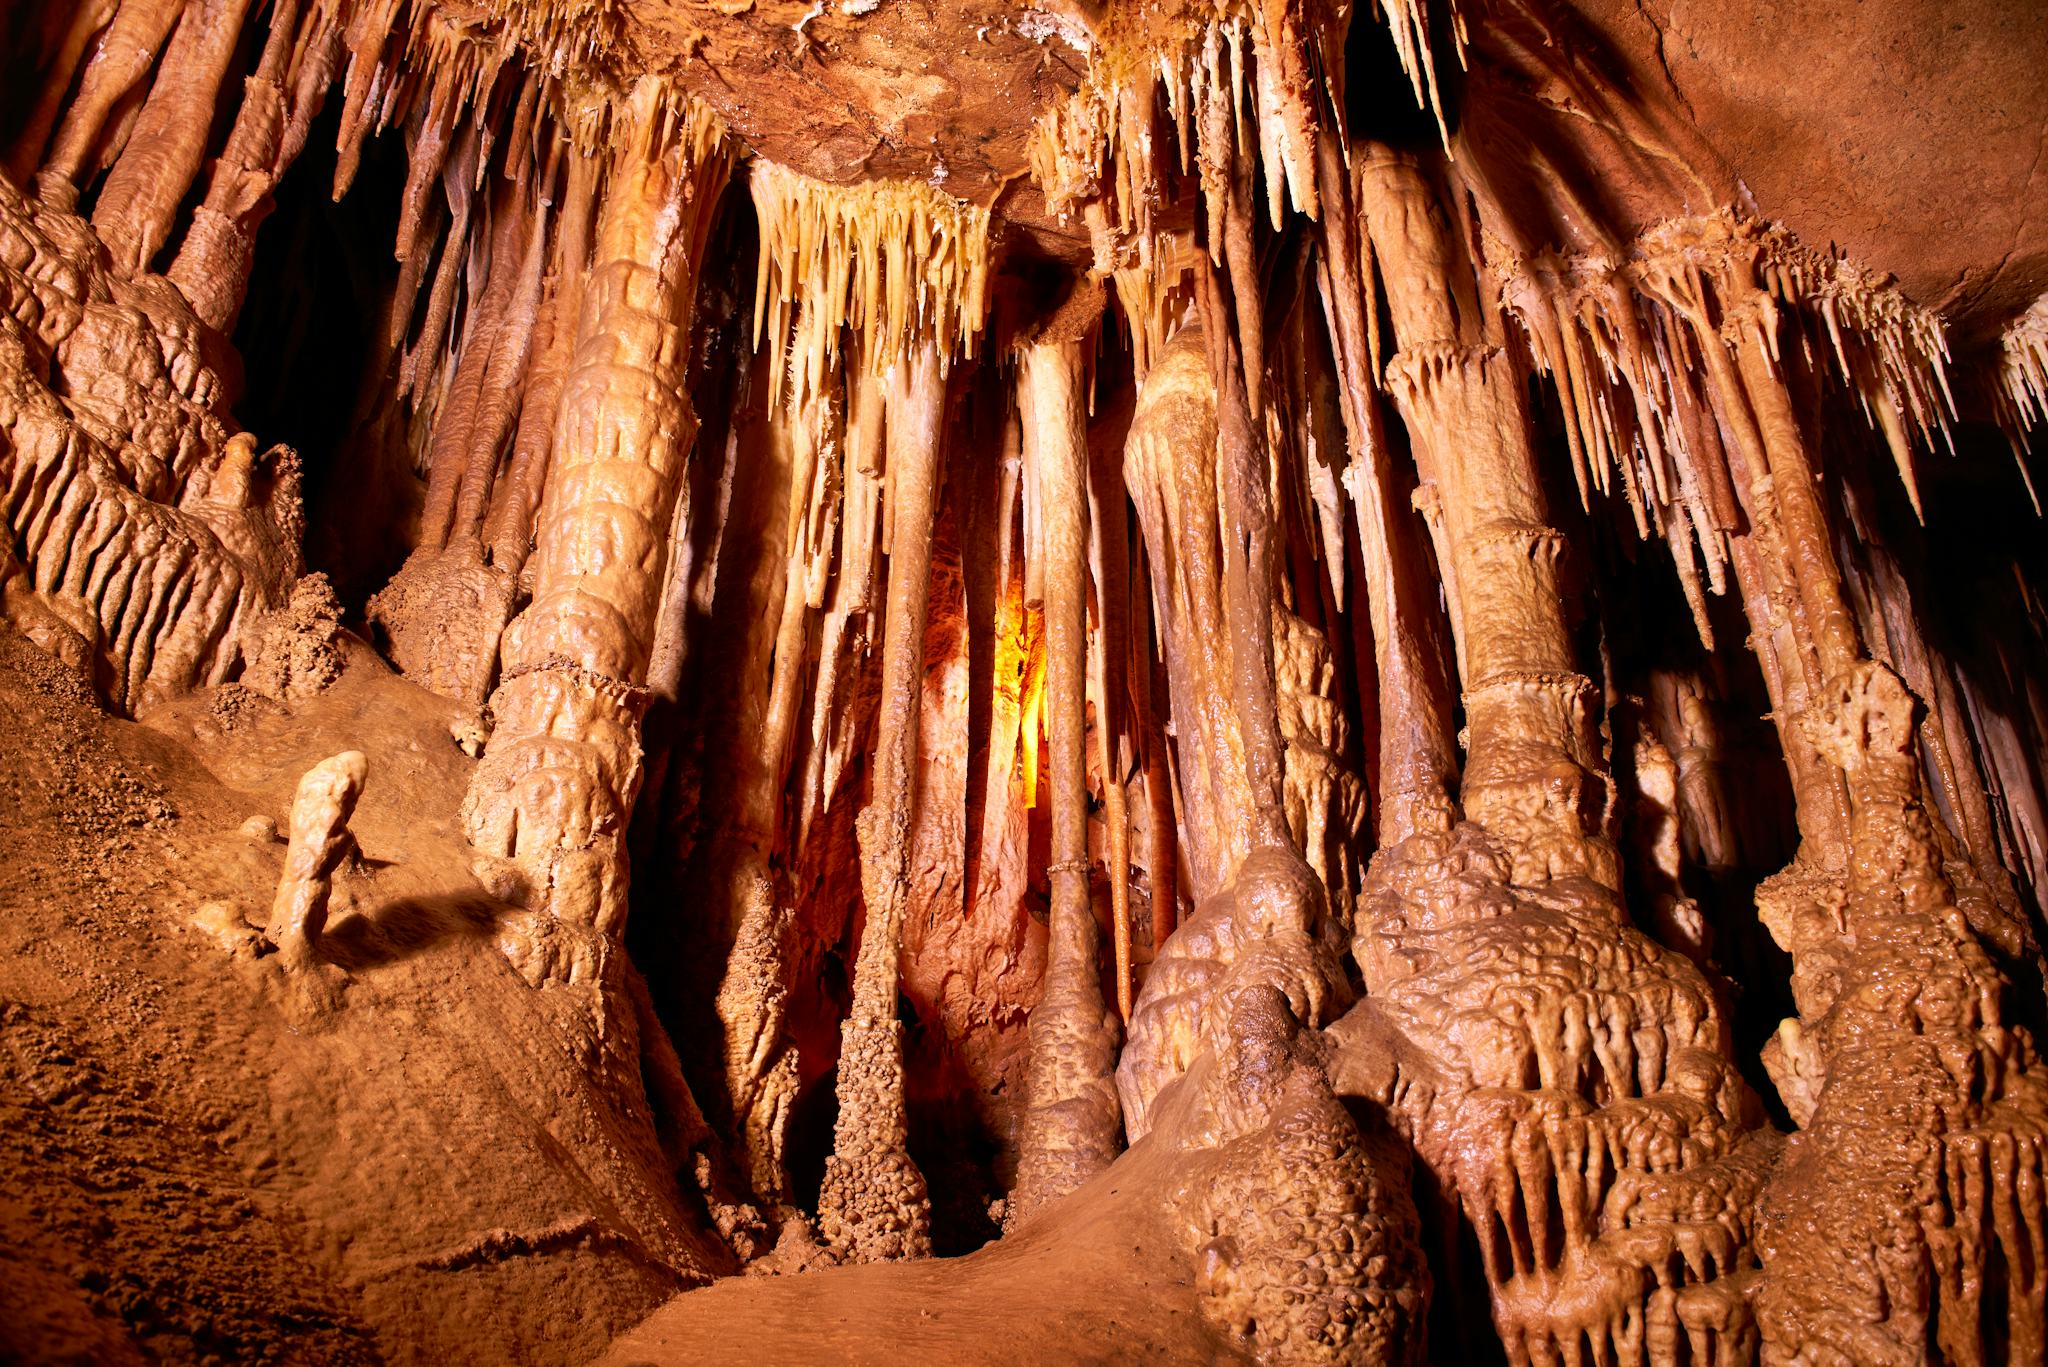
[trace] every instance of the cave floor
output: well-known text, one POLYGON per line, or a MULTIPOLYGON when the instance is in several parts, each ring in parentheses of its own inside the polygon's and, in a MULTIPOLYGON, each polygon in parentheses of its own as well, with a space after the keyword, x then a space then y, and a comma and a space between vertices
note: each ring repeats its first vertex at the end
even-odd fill
POLYGON ((396 678, 358 646, 335 689, 289 709, 237 688, 193 694, 133 724, 107 716, 66 668, 3 628, 0 635, 0 1025, 0 1168, 19 1176, 0 1197, 0 1360, 309 1362, 592 1361, 651 1363, 1211 1361, 1220 1349, 1200 1317, 1187 1263, 1142 1191, 1147 1163, 1126 1163, 1019 1235, 962 1258, 715 1280, 733 1265, 691 1233, 637 1087, 637 1040, 603 1038, 596 987, 528 988, 491 944, 500 908, 470 878, 453 818, 471 763, 448 733, 457 708, 396 678), (352 823, 361 854, 340 884, 315 980, 296 979, 194 923, 201 906, 223 900, 260 926, 285 848, 264 821, 281 824, 301 772, 346 747, 369 755, 370 778, 352 823))
POLYGON ((730 1268, 730 1257, 690 1232, 637 1086, 637 1041, 591 1037, 597 988, 532 991, 490 944, 496 909, 469 878, 452 820, 470 762, 447 732, 454 708, 366 661, 313 703, 291 710, 236 689, 192 696, 135 725, 102 714, 76 676, 8 630, 0 633, 0 1120, 0 1360, 315 1362, 585 1361, 676 1292, 730 1268), (312 979, 286 977, 275 957, 233 952, 192 922, 202 904, 226 899, 260 925, 285 851, 261 820, 281 821, 305 767, 348 747, 368 752, 373 773, 353 827, 362 845, 312 979))
POLYGON ((607 1367, 680 1367, 696 1363, 779 1364, 810 1362, 857 1364, 943 1363, 960 1365, 1033 1363, 1238 1362, 1201 1318, 1187 1260, 1157 1216, 1159 1202, 1142 1195, 1156 1160, 1136 1152, 1112 1172, 1080 1189, 1025 1230, 966 1257, 832 1269, 787 1276, 730 1278, 677 1297, 616 1341, 602 1361, 607 1367))

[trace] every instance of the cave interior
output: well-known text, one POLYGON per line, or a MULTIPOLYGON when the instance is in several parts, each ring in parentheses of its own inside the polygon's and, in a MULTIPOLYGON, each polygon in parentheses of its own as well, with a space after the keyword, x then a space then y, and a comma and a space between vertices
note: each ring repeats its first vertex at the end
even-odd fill
POLYGON ((1845 0, 1721 7, 1643 0, 0 0, 0 1359, 29 1363, 1039 1363, 1986 1364, 2048 1361, 2048 921, 2048 563, 2034 455, 2048 416, 2048 29, 2032 0, 1845 0))

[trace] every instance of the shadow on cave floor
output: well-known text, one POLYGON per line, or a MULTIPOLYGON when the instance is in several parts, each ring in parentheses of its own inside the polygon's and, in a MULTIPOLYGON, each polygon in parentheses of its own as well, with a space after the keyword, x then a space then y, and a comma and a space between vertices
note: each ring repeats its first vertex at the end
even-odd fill
POLYGON ((595 984, 534 992, 486 940, 501 910, 470 879, 455 820, 471 762, 447 731, 457 708, 397 678, 364 650, 329 691, 291 705, 254 706, 246 690, 202 693, 155 710, 140 726, 104 715, 79 677, 0 626, 0 965, 0 1332, 0 1362, 284 1361, 342 1365, 586 1361, 682 1289, 732 1269, 681 1202, 641 1091, 636 1031, 607 1024, 595 984), (317 970, 300 974, 249 944, 270 907, 287 847, 278 833, 305 768, 347 748, 369 755, 369 777, 351 824, 363 855, 340 874, 317 970), (215 938, 205 907, 226 906, 245 922, 233 947, 215 938), (307 983, 332 989, 305 1011, 307 983))

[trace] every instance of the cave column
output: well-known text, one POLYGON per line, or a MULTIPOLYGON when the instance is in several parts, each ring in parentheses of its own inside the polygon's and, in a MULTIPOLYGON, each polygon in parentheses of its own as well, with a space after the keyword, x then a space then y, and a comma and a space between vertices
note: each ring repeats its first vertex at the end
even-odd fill
POLYGON ((1475 296, 1452 283, 1472 278, 1440 214, 1435 189, 1413 159, 1366 144, 1359 176, 1360 205, 1381 263, 1399 351, 1387 366, 1392 390, 1417 440, 1417 454, 1437 512, 1459 627, 1469 738, 1461 797, 1467 816, 1502 837, 1515 862, 1515 882, 1539 882, 1562 873, 1587 872, 1611 888, 1619 880, 1614 851, 1586 838, 1602 804, 1590 789, 1600 765, 1592 683, 1576 667, 1558 580, 1564 537, 1549 521, 1529 429, 1522 377, 1511 355, 1485 335, 1475 296))
POLYGON ((897 1011, 902 915, 908 892, 912 805, 916 783, 932 541, 946 385, 937 344, 927 337, 913 344, 891 373, 886 405, 887 465, 891 517, 882 645, 882 674, 870 801, 857 820, 865 914, 854 974, 852 1008, 843 1028, 837 1087, 840 1108, 819 1206, 819 1225, 828 1243, 856 1262, 920 1256, 930 1253, 930 1203, 922 1174, 908 1153, 902 1024, 897 1011))
POLYGON ((1376 342, 1367 319, 1378 308, 1358 246, 1361 227, 1354 212, 1350 172, 1341 165, 1338 138, 1318 139, 1317 158, 1324 213, 1318 223, 1318 241, 1327 271, 1326 317, 1340 382, 1338 387, 1351 462, 1342 479, 1354 504, 1374 650, 1380 738, 1377 773, 1378 844, 1391 846, 1445 814, 1458 767, 1436 605, 1425 598, 1433 585, 1414 534, 1413 512, 1402 506, 1375 394, 1376 342))
MULTIPOLYGON (((1082 340, 1041 340, 1023 348, 1019 357, 1018 394, 1028 466, 1037 479, 1046 622, 1046 711, 1050 741, 1051 818, 1049 939, 1043 995, 1032 1013, 1029 1093, 1020 1141, 1018 1179, 1011 1197, 1013 1223, 1080 1186, 1114 1159, 1121 1131, 1119 1107, 1111 1079, 1117 1042, 1114 1019, 1105 1011, 1098 959, 1099 933, 1090 896, 1085 745, 1087 662, 1087 447, 1082 340)), ((1105 764, 1105 784, 1115 785, 1119 777, 1105 764)))
MULTIPOLYGON (((560 399, 550 479, 538 521, 531 604, 504 633, 502 681, 491 699, 498 730, 465 801, 464 828, 478 850, 503 862, 487 871, 498 885, 555 920, 617 937, 626 912, 626 824, 640 779, 640 724, 671 515, 697 425, 684 386, 691 304, 713 209, 729 168, 729 149, 714 119, 652 78, 642 78, 617 109, 619 151, 601 207, 575 359, 560 399)), ((583 949, 571 950, 569 963, 529 945, 514 953, 529 973, 547 978, 587 967, 583 949)))

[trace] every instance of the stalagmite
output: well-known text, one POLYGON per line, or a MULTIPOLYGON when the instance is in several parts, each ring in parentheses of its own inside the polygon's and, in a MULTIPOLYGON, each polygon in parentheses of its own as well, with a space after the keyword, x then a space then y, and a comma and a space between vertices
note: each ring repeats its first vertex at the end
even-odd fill
POLYGON ((881 673, 869 804, 858 819, 864 913, 838 1072, 839 1119, 818 1213, 826 1243, 854 1261, 924 1255, 931 1247, 925 1180, 909 1157, 897 985, 916 779, 932 528, 942 471, 946 375, 955 353, 972 354, 986 312, 987 215, 920 185, 882 184, 844 189, 810 181, 762 160, 749 177, 762 233, 754 295, 755 341, 767 341, 770 402, 791 430, 790 488, 776 574, 780 603, 762 623, 774 659, 758 757, 750 761, 736 833, 748 852, 719 875, 735 950, 716 999, 725 1036, 725 1087, 737 1114, 757 1190, 778 1201, 787 1191, 785 1139, 796 1087, 796 1058, 785 1035, 791 980, 792 883, 774 865, 793 858, 847 776, 855 656, 870 632, 880 645, 881 673), (800 740, 807 757, 786 819, 783 806, 800 740), (887 591, 877 593, 878 552, 888 554, 887 591), (799 731, 806 688, 812 695, 808 738, 799 731))
POLYGON ((1373 147, 1354 148, 1360 207, 1385 283, 1398 349, 1387 368, 1438 515, 1434 528, 1454 596, 1467 715, 1462 823, 1420 831, 1374 856, 1354 947, 1370 996, 1338 1029, 1349 1050, 1338 1078, 1388 1103, 1480 1241, 1496 1326, 1514 1361, 1546 1361, 1590 1338, 1595 1356, 1747 1351, 1755 1332, 1745 1309, 1750 1210, 1768 1149, 1745 1137, 1755 1106, 1726 1058, 1727 1036, 1708 986, 1691 966, 1631 928, 1620 904, 1617 853, 1608 841, 1592 684, 1576 670, 1558 580, 1562 539, 1547 517, 1518 375, 1498 341, 1498 321, 1478 306, 1474 266, 1460 259, 1426 170, 1412 159, 1373 147), (1715 1254, 1674 1280, 1662 1251, 1699 1237, 1691 1210, 1709 1211, 1715 1254), (1636 1192, 1653 1179, 1664 1191, 1616 1219, 1606 1215, 1609 1192, 1636 1192), (1650 1156, 1637 1137, 1660 1127, 1685 1143, 1676 1163, 1650 1156))
POLYGON ((1400 1160, 1361 1133, 1336 1099, 1322 1063, 1299 1045, 1349 1004, 1324 886, 1292 844, 1282 813, 1282 767, 1270 623, 1276 616, 1263 453, 1255 450, 1226 306, 1213 272, 1199 284, 1205 322, 1171 342, 1145 377, 1126 456, 1150 554, 1177 714, 1201 715, 1221 743, 1182 760, 1182 789, 1208 787, 1211 817, 1248 842, 1220 885, 1159 953, 1135 1010, 1117 1081, 1132 1139, 1172 1147, 1191 1174, 1175 1195, 1207 1316, 1264 1359, 1363 1362, 1418 1360, 1427 1278, 1414 1255, 1412 1215, 1398 1197, 1400 1160), (1304 1220, 1298 1208, 1270 1204, 1223 1176, 1243 1135, 1263 1128, 1292 1137, 1284 1146, 1295 1189, 1352 1193, 1304 1220), (1229 602, 1228 659, 1206 679, 1192 669, 1216 647, 1195 624, 1229 602), (1349 1269, 1327 1281, 1312 1273, 1300 1282, 1267 1263, 1280 1245, 1309 1267, 1349 1269), (1209 547, 1200 558, 1176 562, 1176 551, 1209 547), (1374 1248, 1371 1270, 1351 1258, 1374 1248), (1371 1286, 1355 1300, 1336 1288, 1371 1286))
MULTIPOLYGON (((625 825, 639 781, 640 684, 651 645, 663 542, 696 427, 681 381, 680 337, 729 155, 722 132, 708 114, 649 77, 614 111, 624 138, 603 202, 574 367, 565 386, 534 560, 533 601, 505 633, 502 680, 491 698, 498 729, 465 802, 464 827, 479 851, 508 863, 521 899, 555 923, 616 937, 626 912, 625 825)), ((596 971, 597 941, 550 945, 543 928, 531 944, 512 947, 535 977, 581 976, 596 971)))
MULTIPOLYGON (((1035 340, 1020 351, 1018 391, 1028 463, 1035 475, 1042 523, 1039 550, 1046 560, 1046 711, 1051 753, 1052 844, 1047 873, 1052 885, 1051 934, 1043 995, 1032 1013, 1030 1090, 1009 1217, 1013 1227, 1108 1166, 1118 1147, 1119 1113, 1111 1077, 1117 1042, 1115 1026, 1103 1003, 1097 952, 1099 934, 1090 895, 1092 863, 1088 848, 1084 743, 1086 675, 1087 465, 1081 338, 1050 335, 1035 340)), ((1107 717, 1098 713, 1097 725, 1107 731, 1107 717)), ((1106 770, 1106 784, 1119 782, 1106 770)))
POLYGON ((266 931, 286 968, 301 972, 311 967, 325 925, 333 877, 354 844, 347 826, 366 778, 367 760, 362 753, 350 750, 311 767, 300 781, 290 812, 288 849, 266 931))
POLYGON ((945 389, 936 340, 913 346, 889 375, 887 422, 891 544, 882 646, 882 679, 871 799, 859 819, 862 894, 866 913, 853 979, 853 1005, 844 1025, 838 1074, 839 1114, 819 1205, 819 1224, 827 1242, 856 1262, 922 1256, 930 1253, 929 1200, 923 1175, 908 1153, 903 1080, 903 1026, 897 1014, 898 958, 918 742, 916 699, 922 678, 933 510, 939 476, 945 389))
POLYGON ((1780 1069, 1800 1072, 1802 1125, 1762 1195, 1757 1238, 1764 1265, 1755 1298, 1767 1359, 1911 1360, 1932 1346, 1949 1361, 2038 1361, 2048 1349, 2041 1280, 2047 1246, 2040 1217, 2044 1086, 2031 1031, 2007 1020, 2008 985, 1979 938, 1998 912, 1966 863, 1943 860, 1921 793, 1920 761, 1914 750, 1916 703, 1893 672, 1866 659, 1840 673, 1811 722, 1823 752, 1848 778, 1853 815, 1847 878, 1826 904, 1785 901, 1764 911, 1774 934, 1792 954, 1801 1016, 1778 1032, 1780 1069), (1994 1292, 1990 1268, 2001 1270, 2004 1284, 1994 1292))
POLYGON ((813 394, 769 428, 781 481, 764 482, 764 553, 772 569, 758 588, 757 617, 747 630, 748 696, 735 701, 756 741, 740 761, 729 823, 737 856, 731 869, 718 872, 731 902, 723 917, 735 947, 717 992, 718 1017, 725 1030, 725 1081, 747 1153, 750 1180, 766 1200, 788 1200, 787 1133, 797 1083, 796 1060, 783 1037, 791 985, 787 980, 792 913, 789 877, 776 857, 786 826, 786 791, 797 740, 812 613, 810 567, 819 547, 831 545, 836 506, 820 493, 832 487, 846 437, 844 402, 835 389, 813 394))

